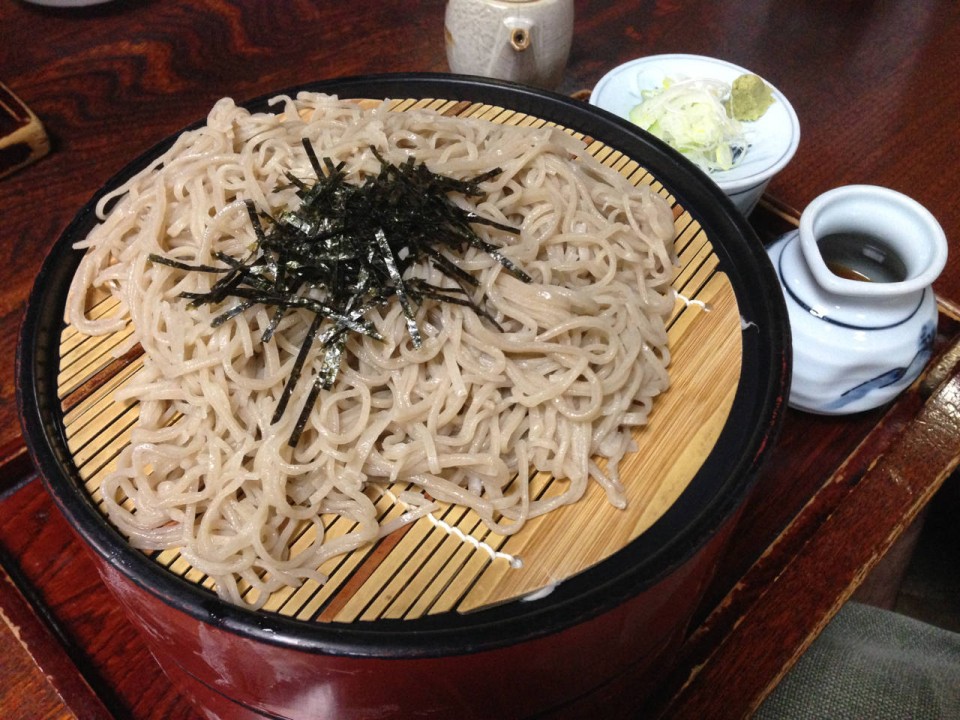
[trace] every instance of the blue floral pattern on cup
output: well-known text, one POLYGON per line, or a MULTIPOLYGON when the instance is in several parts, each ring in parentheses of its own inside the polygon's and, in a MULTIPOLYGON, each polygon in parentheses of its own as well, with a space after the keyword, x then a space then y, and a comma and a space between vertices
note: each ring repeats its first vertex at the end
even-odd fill
POLYGON ((867 381, 861 383, 845 391, 834 401, 826 404, 824 408, 829 411, 839 411, 851 403, 864 399, 872 392, 881 391, 895 386, 906 378, 906 385, 919 375, 931 358, 933 349, 935 333, 935 325, 931 322, 926 322, 921 331, 917 351, 910 363, 905 367, 899 367, 893 368, 867 381))

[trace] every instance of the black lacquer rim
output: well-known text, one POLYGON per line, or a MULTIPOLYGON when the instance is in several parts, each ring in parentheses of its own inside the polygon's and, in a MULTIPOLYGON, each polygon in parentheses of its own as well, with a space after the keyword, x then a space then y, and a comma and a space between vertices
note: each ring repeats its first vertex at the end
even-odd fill
POLYGON ((242 104, 254 110, 266 109, 269 98, 302 90, 335 94, 345 98, 438 98, 487 103, 519 111, 572 128, 623 152, 649 170, 708 233, 722 269, 730 278, 745 325, 741 378, 727 422, 704 464, 671 508, 640 537, 596 566, 559 584, 551 593, 539 599, 518 601, 464 615, 454 613, 411 620, 379 620, 369 623, 309 623, 237 607, 172 574, 130 546, 90 502, 64 438, 62 413, 57 396, 58 349, 67 288, 81 256, 71 245, 94 224, 96 201, 169 147, 176 136, 164 140, 118 173, 80 211, 48 253, 29 299, 17 351, 17 396, 22 427, 29 451, 57 505, 80 535, 104 560, 143 589, 199 621, 260 641, 304 651, 356 657, 396 658, 437 657, 492 650, 549 635, 600 616, 662 580, 701 549, 744 500, 779 428, 789 390, 790 340, 787 313, 775 273, 756 234, 716 185, 691 163, 653 137, 606 111, 555 93, 482 78, 426 73, 361 76, 324 80, 281 91, 242 104))

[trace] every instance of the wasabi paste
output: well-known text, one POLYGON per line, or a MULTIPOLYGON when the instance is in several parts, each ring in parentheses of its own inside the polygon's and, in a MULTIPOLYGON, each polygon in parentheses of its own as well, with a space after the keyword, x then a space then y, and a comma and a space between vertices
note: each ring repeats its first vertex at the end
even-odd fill
POLYGON ((756 121, 763 115, 773 102, 772 92, 765 82, 758 76, 754 74, 745 74, 738 77, 733 81, 727 106, 727 111, 732 118, 742 121, 756 121))

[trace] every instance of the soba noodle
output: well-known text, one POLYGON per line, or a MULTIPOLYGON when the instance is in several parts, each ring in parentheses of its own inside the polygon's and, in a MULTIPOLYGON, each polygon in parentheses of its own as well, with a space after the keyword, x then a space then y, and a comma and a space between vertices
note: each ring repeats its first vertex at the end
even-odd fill
MULTIPOLYGON (((318 569, 327 559, 370 543, 394 526, 380 527, 373 501, 389 490, 411 509, 404 521, 429 513, 441 502, 468 505, 497 533, 515 533, 529 519, 580 499, 591 480, 600 484, 614 506, 626 503, 616 465, 633 446, 631 428, 645 424, 653 398, 667 388, 669 357, 664 319, 672 308, 673 220, 669 205, 646 186, 636 187, 586 154, 582 142, 557 129, 508 126, 414 110, 400 113, 308 93, 275 99, 278 112, 252 114, 225 98, 214 106, 204 127, 182 134, 168 151, 99 204, 102 221, 79 246, 87 249, 72 286, 66 317, 82 334, 112 334, 132 325, 131 343, 144 348, 144 366, 116 395, 140 405, 132 439, 100 486, 108 517, 138 549, 180 548, 184 559, 215 580, 217 593, 235 603, 262 604, 269 592, 310 579, 325 581, 318 569), (517 236, 483 225, 475 229, 534 279, 521 283, 486 253, 471 250, 454 261, 480 281, 477 291, 501 328, 458 304, 426 301, 416 309, 423 345, 414 348, 398 302, 369 314, 383 341, 352 334, 334 387, 322 393, 295 448, 287 445, 297 412, 270 421, 311 319, 305 310, 288 313, 269 342, 259 342, 272 310, 258 305, 216 328, 210 322, 224 307, 189 307, 180 293, 208 291, 216 275, 180 270, 148 260, 151 252, 188 263, 217 264, 216 252, 242 258, 256 242, 244 201, 274 214, 299 202, 284 174, 312 177, 302 137, 357 178, 379 170, 372 148, 397 165, 411 155, 438 173, 466 179, 500 166, 502 173, 485 183, 478 213, 521 229, 517 236), (104 319, 88 316, 87 299, 93 288, 107 289, 120 303, 120 312, 104 319), (551 473, 561 491, 534 498, 528 480, 538 472, 551 473), (333 515, 351 521, 352 530, 334 536, 324 526, 333 515)), ((302 398, 320 367, 321 353, 313 347, 296 390, 302 398)), ((414 270, 437 285, 450 282, 430 267, 414 270)))

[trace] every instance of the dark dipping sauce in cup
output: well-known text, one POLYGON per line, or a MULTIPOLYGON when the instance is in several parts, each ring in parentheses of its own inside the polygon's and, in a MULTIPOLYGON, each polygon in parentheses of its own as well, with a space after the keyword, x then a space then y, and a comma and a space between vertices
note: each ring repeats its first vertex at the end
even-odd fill
POLYGON ((882 240, 870 234, 858 232, 837 232, 828 234, 818 240, 818 247, 825 263, 831 272, 841 278, 859 281, 884 283, 903 282, 907 276, 906 266, 901 258, 882 240))

